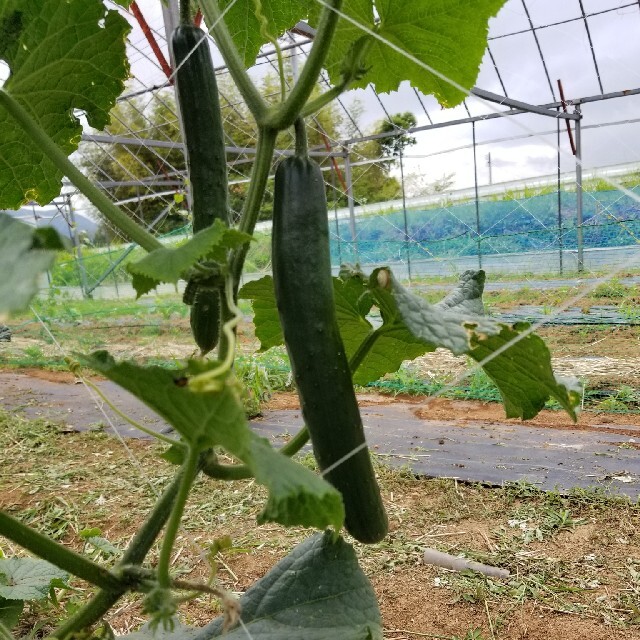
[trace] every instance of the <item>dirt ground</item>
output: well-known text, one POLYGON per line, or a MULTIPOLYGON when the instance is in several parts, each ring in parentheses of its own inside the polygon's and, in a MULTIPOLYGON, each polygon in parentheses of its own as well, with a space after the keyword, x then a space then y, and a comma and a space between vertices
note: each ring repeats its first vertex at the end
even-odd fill
MULTIPOLYGON (((584 517, 580 525, 513 551, 514 585, 528 585, 540 571, 542 586, 521 600, 491 594, 490 589, 502 588, 421 564, 421 549, 427 544, 443 544, 452 553, 470 549, 507 560, 510 552, 500 551, 504 534, 497 527, 508 512, 486 507, 495 499, 491 490, 417 479, 389 483, 382 477, 384 500, 390 515, 391 531, 387 540, 371 549, 359 546, 357 550, 379 598, 386 640, 414 640, 418 638, 438 638, 442 640, 545 640, 560 638, 587 640, 623 640, 640 638, 640 573, 636 582, 622 584, 617 576, 626 564, 640 571, 640 515, 636 509, 612 520, 584 517), (583 598, 587 604, 577 604, 555 593, 557 579, 569 589, 583 570, 584 558, 602 557, 598 569, 607 575, 592 581, 583 598), (561 580, 537 568, 542 562, 564 570, 561 580)), ((57 461, 55 455, 47 457, 46 466, 37 460, 47 452, 27 449, 21 471, 2 483, 0 505, 12 511, 26 510, 31 514, 49 510, 52 502, 74 513, 78 526, 100 526, 111 541, 128 537, 135 527, 136 497, 131 489, 100 485, 108 480, 83 467, 88 457, 97 468, 103 458, 123 480, 129 476, 120 469, 132 452, 145 468, 155 445, 148 442, 130 442, 128 453, 106 435, 58 433, 64 457, 57 461), (91 523, 86 521, 87 490, 92 499, 106 500, 103 514, 93 512, 91 523), (63 479, 64 503, 57 500, 56 473, 63 479), (41 466, 47 468, 43 481, 38 481, 41 466)), ((302 533, 269 526, 253 528, 254 511, 238 511, 238 504, 253 504, 253 494, 243 497, 247 488, 234 489, 233 506, 227 511, 208 505, 218 518, 202 530, 204 511, 198 510, 199 500, 210 501, 211 493, 194 500, 194 526, 182 541, 179 553, 191 579, 207 573, 200 560, 189 555, 189 540, 204 541, 229 532, 228 522, 233 522, 234 537, 245 551, 220 558, 219 577, 225 586, 239 594, 270 569, 302 533)), ((432 420, 505 422, 502 408, 496 404, 434 398, 425 406, 425 398, 401 397, 402 401, 414 403, 416 415, 432 420)), ((604 424, 627 441, 630 434, 637 436, 638 415, 583 413, 578 428, 593 431, 604 424)), ((108 619, 119 632, 125 632, 141 622, 139 602, 126 602, 108 619)), ((36 389, 39 381, 74 384, 71 373, 23 369, 36 389)), ((576 429, 561 413, 545 410, 531 423, 545 428, 576 429)), ((189 623, 203 623, 217 613, 198 603, 188 608, 189 623)), ((276 394, 267 407, 271 409, 297 408, 295 393, 276 394)), ((362 406, 391 405, 399 399, 373 393, 360 396, 362 406)), ((75 544, 69 530, 65 537, 75 544)), ((12 438, 9 449, 18 445, 12 438)))
MULTIPOLYGON (((490 491, 450 485, 438 498, 431 495, 434 481, 418 480, 384 489, 385 502, 390 512, 393 532, 369 557, 365 549, 357 548, 380 601, 386 640, 415 640, 423 637, 444 640, 640 640, 640 572, 636 582, 621 584, 617 577, 625 563, 640 571, 640 523, 638 512, 610 521, 587 517, 581 525, 514 552, 518 584, 525 584, 534 570, 521 562, 550 563, 555 567, 566 566, 569 573, 561 579, 567 583, 584 568, 585 558, 600 554, 610 559, 612 570, 595 586, 587 588, 588 606, 569 607, 559 597, 526 596, 520 601, 492 595, 475 583, 466 586, 448 572, 421 564, 418 548, 426 541, 451 543, 446 548, 453 553, 470 549, 490 554, 501 544, 496 529, 500 512, 481 518, 475 510, 492 500, 490 491), (455 543, 463 536, 464 549, 455 543)), ((640 332, 636 329, 553 328, 540 330, 554 356, 554 369, 560 373, 577 375, 594 387, 613 388, 622 385, 640 388, 640 332)), ((80 440, 97 437, 87 433, 62 435, 65 449, 80 459, 76 462, 61 463, 64 501, 71 506, 77 485, 79 514, 86 510, 87 499, 81 493, 91 484, 91 500, 106 495, 104 520, 97 513, 90 524, 78 514, 78 528, 91 524, 102 527, 110 540, 128 537, 134 524, 130 512, 132 488, 117 490, 99 486, 100 480, 88 471, 74 472, 72 466, 104 456, 116 468, 130 454, 118 450, 114 441, 80 440)), ((271 568, 299 533, 288 534, 275 527, 253 528, 254 514, 246 518, 235 509, 224 513, 234 525, 237 538, 246 544, 246 551, 224 558, 219 575, 227 587, 239 594, 271 568), (263 537, 264 543, 245 540, 250 530, 263 537)), ((505 423, 503 407, 490 403, 437 398, 393 397, 370 393, 359 397, 363 407, 401 401, 415 404, 415 416, 429 420, 505 423)), ((562 413, 544 411, 528 424, 551 429, 597 431, 605 426, 608 433, 618 434, 625 448, 640 448, 637 438, 640 415, 583 411, 576 427, 562 413)), ((52 502, 57 504, 55 474, 49 470, 39 486, 30 488, 21 480, 0 480, 0 507, 12 510, 44 511, 52 502)), ((192 354, 192 347, 178 338, 141 344, 138 337, 123 335, 108 347, 115 356, 143 358, 149 355, 180 359, 192 354)), ((469 366, 466 358, 456 358, 441 350, 417 360, 414 365, 425 379, 459 375, 469 366)), ((122 633, 141 622, 138 603, 125 603, 109 620, 122 633)), ((74 384, 72 373, 21 368, 36 389, 39 381, 74 384)), ((18 336, 2 349, 19 351, 37 346, 45 354, 56 355, 56 348, 32 337, 18 336)), ((275 394, 266 407, 273 410, 298 408, 297 396, 291 393, 275 394)), ((207 540, 229 529, 216 521, 205 530, 197 526, 189 534, 193 540, 207 540)), ((138 442, 128 444, 137 457, 144 459, 153 444, 138 442)), ((19 478, 35 476, 40 472, 25 465, 19 478)), ((187 563, 196 574, 205 570, 192 560, 187 563)), ((196 615, 194 607, 191 623, 203 623, 207 618, 196 615)), ((247 350, 255 346, 249 333, 246 337, 247 350)), ((39 459, 29 451, 33 466, 39 459)))

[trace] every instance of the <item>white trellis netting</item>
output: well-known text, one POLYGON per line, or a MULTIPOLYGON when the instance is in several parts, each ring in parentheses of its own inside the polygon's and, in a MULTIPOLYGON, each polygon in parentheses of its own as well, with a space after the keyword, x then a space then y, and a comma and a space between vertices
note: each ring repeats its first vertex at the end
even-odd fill
MULTIPOLYGON (((636 187, 640 162, 633 143, 640 120, 633 117, 637 102, 633 43, 623 38, 613 60, 605 47, 613 36, 640 24, 639 4, 620 1, 567 2, 560 8, 547 1, 510 0, 490 25, 489 44, 476 86, 502 96, 527 102, 520 110, 492 104, 472 96, 456 109, 441 110, 432 98, 403 85, 394 95, 379 95, 371 88, 348 93, 333 105, 333 130, 327 131, 322 118, 307 121, 317 140, 315 149, 326 171, 331 218, 333 263, 393 264, 400 276, 449 274, 480 266, 491 272, 597 272, 628 263, 640 232, 638 206, 631 195, 606 182, 607 176, 623 179, 625 187, 636 187), (417 143, 403 148, 401 157, 372 156, 367 142, 375 124, 389 119, 397 112, 412 111, 418 124, 409 131, 417 143), (561 111, 558 81, 563 79, 571 113, 578 104, 581 111, 581 163, 573 157, 564 121, 524 110, 543 104, 551 112, 561 111), (396 188, 377 190, 368 183, 383 179, 396 188), (582 185, 582 225, 577 221, 579 181, 582 185), (575 168, 582 164, 582 178, 575 168)), ((133 78, 115 111, 109 133, 87 132, 76 158, 117 203, 160 235, 182 235, 189 232, 183 196, 185 171, 164 28, 172 9, 150 1, 135 3, 126 15, 133 27, 128 41, 133 78)), ((106 248, 80 251, 80 264, 63 265, 52 278, 55 285, 79 285, 95 295, 124 295, 127 290, 119 232, 104 221, 98 239, 106 248)), ((216 56, 226 127, 232 205, 237 210, 251 167, 256 131, 220 59, 216 56)), ((309 37, 293 34, 281 43, 291 70, 303 63, 309 48, 309 37)), ((274 53, 267 46, 250 73, 258 83, 277 71, 274 53)), ((65 215, 94 215, 81 198, 63 200, 65 215)), ((253 271, 269 270, 268 248, 265 243, 248 265, 253 271)), ((292 136, 282 135, 278 150, 291 150, 292 136)), ((321 89, 329 85, 323 77, 321 89)))

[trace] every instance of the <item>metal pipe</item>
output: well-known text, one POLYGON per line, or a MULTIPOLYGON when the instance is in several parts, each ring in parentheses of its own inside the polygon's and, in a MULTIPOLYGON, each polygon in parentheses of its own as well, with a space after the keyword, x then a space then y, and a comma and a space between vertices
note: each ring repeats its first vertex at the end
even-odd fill
MULTIPOLYGON (((581 119, 575 120, 576 168, 576 220, 577 242, 578 272, 584 271, 584 250, 583 227, 583 196, 582 173, 582 151, 581 128, 581 119)), ((581 117, 581 113, 580 106, 576 105, 575 112, 581 117)))
POLYGON ((480 227, 479 193, 478 188, 477 155, 476 150, 476 142, 475 121, 472 124, 473 152, 474 176, 475 206, 476 214, 477 249, 478 268, 482 270, 481 232, 480 227))
POLYGON ((406 205, 406 198, 404 180, 403 154, 402 145, 399 146, 399 157, 401 181, 401 188, 402 204, 404 228, 404 236, 405 248, 407 259, 407 264, 408 280, 411 284, 411 266, 410 245, 408 231, 408 225, 406 205))
POLYGON ((351 239, 355 256, 358 263, 359 259, 359 254, 357 246, 356 224, 354 206, 353 185, 350 161, 348 147, 344 145, 343 149, 345 170, 345 178, 347 186, 347 199, 349 211, 349 220, 351 239))
POLYGON ((561 163, 560 140, 560 119, 557 122, 557 194, 558 220, 558 234, 559 256, 559 272, 561 276, 563 273, 563 240, 562 217, 561 177, 561 163))
POLYGON ((76 258, 76 263, 78 268, 80 279, 81 290, 84 298, 91 297, 88 288, 87 279, 79 237, 78 230, 73 207, 71 201, 71 197, 67 195, 66 202, 69 214, 70 229, 73 235, 72 236, 76 258))
MULTIPOLYGON (((521 108, 513 108, 503 112, 486 114, 429 125, 423 125, 409 128, 405 130, 407 134, 465 124, 526 113, 529 111, 526 107, 526 103, 520 103, 524 106, 521 108)), ((591 96, 567 100, 567 104, 575 106, 582 104, 640 94, 640 88, 613 92, 607 94, 591 96)), ((395 132, 388 132, 344 140, 336 142, 336 145, 354 144, 355 143, 369 141, 397 135, 395 132)), ((556 109, 562 104, 559 102, 553 102, 538 106, 544 110, 556 109)), ((476 88, 471 90, 472 93, 476 91, 480 92, 484 91, 476 88)), ((574 114, 568 114, 570 119, 575 119, 574 114)), ((554 120, 558 117, 554 115, 554 120)))

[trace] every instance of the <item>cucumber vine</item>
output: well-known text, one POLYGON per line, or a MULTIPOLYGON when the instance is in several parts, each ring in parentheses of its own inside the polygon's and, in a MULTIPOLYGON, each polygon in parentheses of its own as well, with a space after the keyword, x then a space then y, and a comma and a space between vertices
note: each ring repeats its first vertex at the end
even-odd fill
MULTIPOLYGON (((236 229, 229 227, 225 159, 219 102, 205 37, 192 22, 196 1, 180 0, 180 27, 192 50, 181 50, 176 84, 187 74, 186 118, 199 118, 196 107, 206 106, 207 118, 186 132, 195 238, 172 251, 118 208, 67 158, 77 141, 71 109, 86 109, 88 120, 103 126, 128 73, 123 51, 127 23, 99 0, 70 0, 65 5, 79 21, 86 6, 93 11, 90 23, 60 24, 59 0, 24 2, 24 12, 15 12, 11 1, 0 8, 0 25, 13 38, 0 52, 12 71, 0 92, 0 152, 22 166, 21 151, 43 172, 28 172, 16 195, 0 165, 0 207, 46 197, 57 178, 64 174, 113 226, 148 252, 150 261, 131 270, 143 293, 159 282, 189 281, 186 301, 194 306, 193 334, 202 352, 178 371, 116 362, 105 351, 68 360, 72 372, 88 365, 138 396, 173 426, 179 437, 157 435, 126 416, 87 381, 114 410, 140 430, 171 446, 164 457, 180 467, 115 566, 108 569, 35 531, 14 517, 0 511, 0 534, 97 588, 98 592, 54 631, 52 638, 67 640, 91 631, 126 592, 140 593, 151 627, 163 627, 169 639, 184 637, 174 627, 180 604, 197 592, 220 597, 227 617, 188 634, 200 640, 216 638, 238 622, 251 637, 299 638, 313 617, 314 638, 382 638, 382 625, 374 594, 351 548, 337 535, 344 524, 360 541, 375 542, 386 534, 387 522, 364 438, 352 380, 375 380, 404 360, 442 346, 484 362, 497 353, 487 370, 501 389, 510 414, 529 418, 551 394, 573 415, 575 391, 554 379, 547 348, 520 325, 508 326, 454 309, 442 310, 414 298, 385 270, 376 270, 369 279, 356 272, 331 279, 324 184, 320 170, 307 156, 304 120, 349 89, 372 83, 380 90, 394 90, 403 78, 425 93, 434 93, 445 107, 462 101, 461 87, 471 87, 486 45, 486 25, 505 0, 478 0, 470 10, 466 1, 413 0, 407 3, 360 2, 358 8, 339 0, 306 3, 287 0, 198 0, 197 6, 258 129, 257 144, 247 193, 236 229), (200 474, 222 480, 252 478, 267 488, 268 499, 257 521, 332 530, 303 542, 238 602, 218 586, 180 580, 172 575, 170 562, 192 484, 200 474), (277 452, 248 428, 233 371, 240 311, 237 304, 242 272, 272 166, 278 133, 295 126, 297 153, 277 166, 273 232, 276 305, 270 280, 258 291, 245 284, 245 298, 273 300, 272 316, 280 314, 307 425, 277 452), (288 88, 278 39, 300 19, 308 19, 317 32, 298 78, 288 88), (247 72, 262 43, 275 46, 281 84, 280 102, 272 105, 263 97, 247 72), (48 58, 52 84, 45 89, 35 86, 30 56, 42 54, 30 39, 49 27, 58 39, 59 76, 48 58), (57 86, 85 62, 64 52, 84 46, 99 78, 65 94, 57 86), (408 9, 421 26, 415 51, 395 46, 391 54, 406 65, 388 62, 379 41, 401 41, 408 9), (309 434, 325 480, 289 459, 307 443, 309 434), (424 69, 434 49, 450 61, 451 87, 424 69), (186 61, 198 51, 207 97, 199 106, 199 81, 189 86, 194 70, 186 61), (451 16, 433 36, 428 21, 434 3, 451 16), (366 317, 373 304, 382 309, 383 327, 373 328, 366 317), (327 71, 333 86, 312 99, 322 69, 327 71), (106 51, 90 51, 97 38, 113 38, 106 51), (307 599, 316 588, 327 594, 325 606, 307 599), (160 539, 158 566, 148 564, 148 556, 160 539), (203 358, 219 336, 217 361, 203 358), (220 464, 220 447, 239 462, 220 464), (287 619, 287 611, 308 611, 309 618, 287 619), (468 24, 464 44, 452 24, 468 24), (531 358, 538 359, 541 373, 529 373, 531 358), (2 139, 20 138, 5 152, 2 139), (337 321, 336 305, 348 322, 337 321), (195 309, 203 292, 208 300, 195 309), (105 94, 95 97, 96 83, 105 94), (324 635, 317 635, 320 618, 324 635)), ((263 337, 257 311, 256 333, 263 337)), ((0 618, 0 637, 8 634, 0 618)))

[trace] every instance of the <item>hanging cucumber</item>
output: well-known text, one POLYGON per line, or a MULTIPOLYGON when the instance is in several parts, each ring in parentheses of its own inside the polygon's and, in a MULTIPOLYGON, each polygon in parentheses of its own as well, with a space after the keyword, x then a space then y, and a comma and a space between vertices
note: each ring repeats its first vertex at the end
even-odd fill
POLYGON ((305 422, 311 437, 315 456, 328 481, 341 491, 345 505, 347 530, 359 541, 370 543, 379 541, 386 535, 388 524, 364 435, 363 427, 347 359, 335 316, 330 260, 328 218, 324 183, 320 167, 307 156, 303 130, 304 124, 296 123, 296 155, 283 160, 277 167, 275 179, 272 249, 273 275, 277 305, 305 422))
MULTIPOLYGON (((227 185, 227 174, 223 126, 214 68, 205 33, 193 24, 184 24, 177 27, 172 34, 171 43, 177 70, 175 80, 185 142, 190 185, 193 226, 194 233, 211 226, 216 218, 228 224, 227 185)), ((194 338, 203 356, 217 345, 220 323, 220 294, 218 290, 199 288, 192 295, 190 322, 194 338)))

